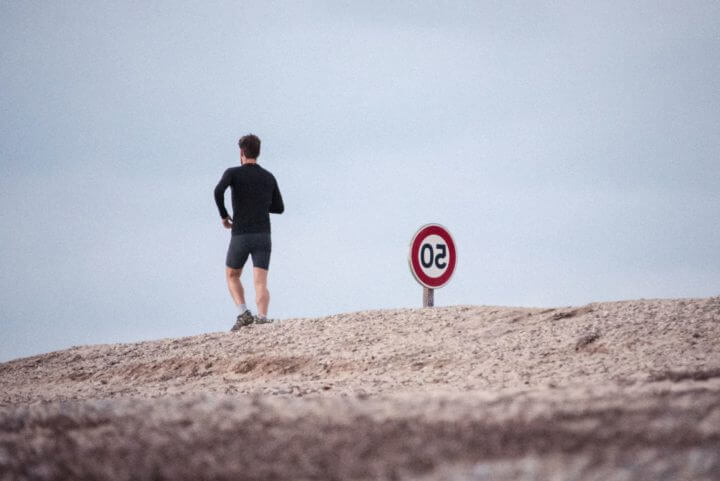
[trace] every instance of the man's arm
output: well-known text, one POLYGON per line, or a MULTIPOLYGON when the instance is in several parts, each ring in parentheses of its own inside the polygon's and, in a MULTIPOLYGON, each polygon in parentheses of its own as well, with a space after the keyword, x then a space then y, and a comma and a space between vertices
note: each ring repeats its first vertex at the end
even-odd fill
POLYGON ((275 182, 275 186, 273 192, 271 205, 269 211, 270 213, 281 214, 284 212, 284 205, 282 197, 276 181, 275 182))
POLYGON ((217 185, 214 190, 214 199, 219 211, 219 213, 222 219, 229 219, 230 217, 225 207, 224 202, 224 193, 227 188, 231 183, 231 176, 230 169, 227 169, 224 173, 222 177, 217 185))

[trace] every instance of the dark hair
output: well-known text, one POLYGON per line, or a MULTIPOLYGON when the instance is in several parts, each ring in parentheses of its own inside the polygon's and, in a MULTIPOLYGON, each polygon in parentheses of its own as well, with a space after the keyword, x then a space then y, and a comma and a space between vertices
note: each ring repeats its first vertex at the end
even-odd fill
POLYGON ((252 159, 256 159, 260 155, 260 151, 261 141, 256 135, 252 134, 248 134, 240 138, 238 142, 239 148, 246 158, 252 159))

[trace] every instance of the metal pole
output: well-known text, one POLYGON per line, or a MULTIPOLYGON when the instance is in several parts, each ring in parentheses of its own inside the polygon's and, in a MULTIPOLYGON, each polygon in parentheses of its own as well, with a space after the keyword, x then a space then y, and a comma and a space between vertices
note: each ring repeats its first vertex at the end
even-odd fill
POLYGON ((423 307, 433 307, 434 305, 434 289, 423 287, 423 307))

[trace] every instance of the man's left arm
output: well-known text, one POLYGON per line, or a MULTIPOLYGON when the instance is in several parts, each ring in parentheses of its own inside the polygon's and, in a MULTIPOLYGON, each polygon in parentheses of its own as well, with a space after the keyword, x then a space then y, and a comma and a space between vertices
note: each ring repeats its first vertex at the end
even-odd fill
POLYGON ((227 169, 214 190, 214 199, 219 211, 220 217, 221 215, 223 225, 227 228, 232 228, 232 220, 227 211, 224 204, 224 192, 231 183, 231 174, 230 169, 227 169))

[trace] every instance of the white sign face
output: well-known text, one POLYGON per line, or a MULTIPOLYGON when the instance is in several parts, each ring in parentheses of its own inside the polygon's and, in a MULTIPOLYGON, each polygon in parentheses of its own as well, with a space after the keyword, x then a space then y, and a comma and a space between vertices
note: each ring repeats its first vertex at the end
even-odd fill
POLYGON ((432 234, 423 239, 420 249, 417 254, 419 264, 423 273, 427 276, 433 278, 438 278, 444 273, 448 265, 448 247, 447 243, 443 238, 436 234, 432 234))

